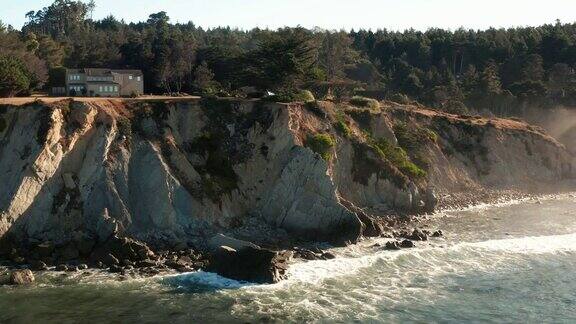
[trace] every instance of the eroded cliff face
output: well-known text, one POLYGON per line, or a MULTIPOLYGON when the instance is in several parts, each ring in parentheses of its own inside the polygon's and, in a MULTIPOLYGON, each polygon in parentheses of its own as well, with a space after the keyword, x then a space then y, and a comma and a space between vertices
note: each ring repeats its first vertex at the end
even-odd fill
POLYGON ((178 101, 106 101, 82 102, 64 101, 50 105, 38 103, 21 106, 1 106, 0 114, 0 234, 36 241, 68 242, 86 236, 102 242, 115 233, 124 233, 146 242, 189 242, 200 246, 216 233, 222 232, 259 242, 284 238, 325 240, 340 244, 358 240, 366 226, 366 217, 359 212, 359 207, 373 215, 431 211, 436 201, 434 191, 447 192, 467 191, 485 187, 525 189, 543 183, 550 183, 575 176, 574 159, 563 146, 537 128, 516 121, 457 117, 416 108, 391 105, 378 112, 350 107, 336 107, 331 103, 293 104, 207 99, 178 101), (312 143, 320 133, 334 140, 320 152, 312 143))

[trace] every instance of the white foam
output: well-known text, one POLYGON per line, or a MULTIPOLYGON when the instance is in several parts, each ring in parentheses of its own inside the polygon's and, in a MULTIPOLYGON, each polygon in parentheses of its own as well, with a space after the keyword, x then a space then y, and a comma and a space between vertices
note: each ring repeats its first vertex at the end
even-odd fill
POLYGON ((516 238, 499 240, 492 240, 474 243, 463 243, 462 246, 475 247, 496 251, 504 251, 510 253, 528 253, 532 254, 539 253, 551 253, 567 251, 576 251, 576 233, 571 234, 549 236, 529 237, 516 238))

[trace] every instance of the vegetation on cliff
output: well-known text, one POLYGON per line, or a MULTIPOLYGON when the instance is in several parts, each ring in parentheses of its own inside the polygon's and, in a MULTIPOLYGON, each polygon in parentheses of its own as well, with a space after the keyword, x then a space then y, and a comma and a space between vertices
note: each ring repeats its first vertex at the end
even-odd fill
MULTIPOLYGON (((13 81, 9 90, 2 90, 3 95, 23 94, 47 84, 48 70, 61 66, 72 68, 92 67, 137 68, 144 71, 147 93, 182 92, 203 94, 238 95, 243 87, 252 86, 277 93, 275 100, 286 102, 295 100, 301 89, 310 90, 315 98, 350 99, 365 107, 367 102, 358 96, 392 100, 405 103, 417 101, 431 107, 454 113, 488 110, 500 115, 519 113, 528 104, 544 108, 559 104, 576 105, 576 25, 557 23, 540 26, 479 31, 460 29, 453 31, 433 29, 424 32, 409 30, 403 32, 358 30, 353 32, 308 30, 300 27, 275 30, 237 30, 224 27, 205 30, 191 23, 172 23, 165 12, 152 13, 146 22, 127 24, 112 16, 96 21, 88 18, 94 4, 70 0, 57 0, 50 6, 27 14, 28 21, 21 31, 0 25, 0 73, 23 65, 22 73, 7 73, 13 81)), ((50 73, 52 80, 58 79, 58 73, 50 73)))

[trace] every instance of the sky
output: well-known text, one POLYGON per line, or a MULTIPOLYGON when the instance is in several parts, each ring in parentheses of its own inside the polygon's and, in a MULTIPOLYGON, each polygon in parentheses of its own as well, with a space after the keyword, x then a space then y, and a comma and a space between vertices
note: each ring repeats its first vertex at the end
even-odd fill
MULTIPOLYGON (((402 30, 410 28, 425 30, 431 27, 437 27, 454 30, 460 27, 475 29, 486 29, 490 27, 505 27, 534 26, 555 22, 556 18, 566 23, 576 21, 576 0, 95 0, 97 7, 93 14, 94 19, 99 19, 111 14, 128 22, 145 21, 149 14, 165 10, 173 22, 192 22, 205 28, 221 26, 228 26, 246 29, 255 27, 275 29, 279 27, 300 25, 308 28, 319 27, 325 29, 377 29, 402 30)), ((51 4, 54 0, 0 0, 0 20, 18 29, 25 23, 25 15, 28 11, 40 9, 51 4)))

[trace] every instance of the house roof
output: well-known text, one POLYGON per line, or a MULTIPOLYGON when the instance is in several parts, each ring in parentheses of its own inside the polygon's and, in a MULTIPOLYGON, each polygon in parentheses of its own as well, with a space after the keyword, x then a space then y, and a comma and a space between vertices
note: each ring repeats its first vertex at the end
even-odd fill
POLYGON ((118 69, 96 68, 83 68, 81 69, 68 69, 68 73, 84 73, 88 76, 109 76, 113 74, 113 73, 118 74, 131 74, 137 76, 142 76, 143 74, 141 70, 125 69, 118 69))

